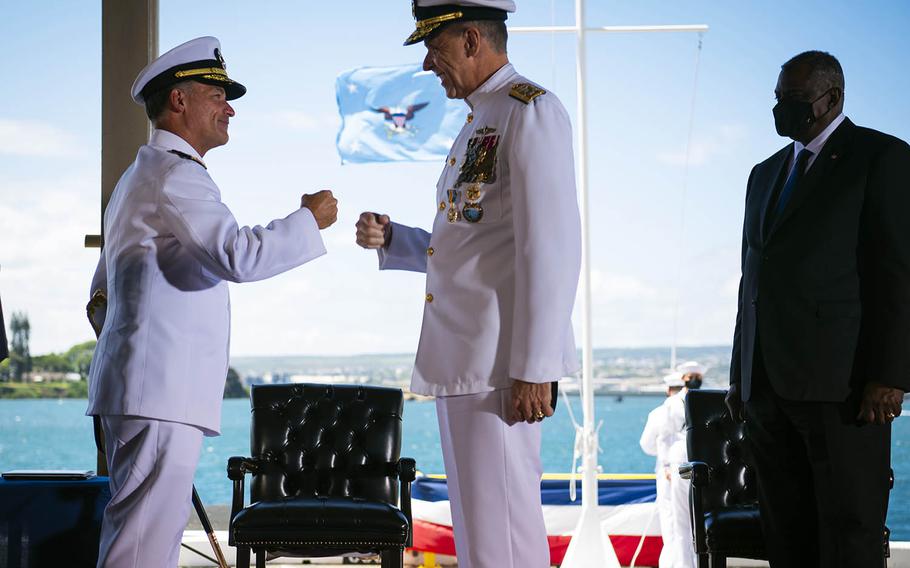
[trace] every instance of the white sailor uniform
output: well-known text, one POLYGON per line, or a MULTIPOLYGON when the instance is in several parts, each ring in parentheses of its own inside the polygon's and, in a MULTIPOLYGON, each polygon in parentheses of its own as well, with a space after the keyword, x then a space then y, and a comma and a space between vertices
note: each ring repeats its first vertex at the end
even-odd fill
POLYGON ((326 252, 316 222, 309 209, 300 209, 264 227, 239 227, 194 148, 176 134, 156 129, 117 184, 105 214, 105 245, 90 292, 100 290, 108 296, 105 321, 91 364, 88 414, 102 416, 113 496, 105 512, 99 566, 124 567, 176 566, 180 540, 190 511, 191 486, 203 435, 219 435, 222 397, 228 364, 230 317, 228 283, 261 280, 300 265, 326 252))
POLYGON ((666 425, 669 419, 669 397, 659 406, 649 413, 640 441, 640 446, 645 453, 656 457, 655 464, 656 494, 655 505, 664 544, 659 561, 659 568, 671 568, 670 561, 670 549, 668 545, 672 528, 672 507, 670 497, 670 480, 666 474, 669 470, 668 453, 673 440, 666 435, 667 430, 666 425))
POLYGON ((558 99, 518 74, 508 63, 465 99, 472 109, 453 147, 436 189, 433 233, 393 223, 389 245, 379 251, 380 268, 427 272, 424 315, 411 389, 418 393, 437 396, 437 407, 460 566, 548 566, 549 557, 540 499, 540 424, 506 423, 512 378, 535 383, 551 382, 578 370, 571 318, 580 267, 580 222, 575 188, 572 132, 569 117, 558 99))
POLYGON ((664 426, 664 437, 671 442, 666 452, 666 461, 670 471, 669 494, 670 516, 670 526, 664 535, 664 548, 661 555, 661 567, 666 554, 668 567, 674 568, 695 568, 697 564, 693 540, 689 495, 691 482, 678 474, 679 465, 688 461, 686 435, 685 400, 688 390, 684 389, 678 393, 668 398, 668 419, 664 426))

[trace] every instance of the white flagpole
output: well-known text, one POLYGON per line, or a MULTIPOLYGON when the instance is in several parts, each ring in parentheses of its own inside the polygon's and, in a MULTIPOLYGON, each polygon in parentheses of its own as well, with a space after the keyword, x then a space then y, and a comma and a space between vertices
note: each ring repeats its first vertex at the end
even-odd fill
POLYGON ((593 383, 593 355, 591 298, 590 236, 589 227, 590 220, 588 195, 587 114, 585 85, 586 61, 585 0, 576 0, 576 22, 577 56, 576 66, 577 92, 576 127, 578 139, 578 186, 581 220, 582 262, 581 266, 583 359, 582 380, 583 420, 582 495, 581 514, 562 564, 563 568, 620 568, 619 562, 608 535, 603 535, 598 510, 598 443, 595 422, 593 383))
POLYGON ((707 32, 707 25, 602 26, 589 28, 585 26, 585 0, 576 0, 576 26, 510 27, 509 33, 575 33, 577 41, 577 59, 576 64, 577 98, 576 121, 578 160, 578 188, 581 222, 582 260, 580 279, 582 306, 582 331, 583 345, 582 394, 583 416, 582 499, 581 514, 562 564, 562 568, 621 568, 608 535, 603 535, 598 510, 598 443, 595 422, 593 383, 593 355, 591 297, 591 283, 588 182, 587 108, 585 87, 586 69, 586 32, 626 33, 635 32, 707 32))

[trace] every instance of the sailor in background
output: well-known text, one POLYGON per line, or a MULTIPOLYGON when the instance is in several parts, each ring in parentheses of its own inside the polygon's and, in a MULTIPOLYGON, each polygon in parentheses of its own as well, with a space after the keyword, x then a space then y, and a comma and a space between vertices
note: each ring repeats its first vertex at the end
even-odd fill
POLYGON ((229 348, 230 308, 227 282, 262 280, 300 265, 326 253, 319 231, 335 222, 337 204, 329 191, 303 196, 300 208, 264 227, 239 227, 202 161, 207 151, 228 142, 228 122, 235 113, 228 101, 242 96, 247 89, 228 77, 217 38, 205 37, 186 42, 159 57, 140 72, 132 88, 132 99, 144 106, 154 128, 148 144, 141 147, 135 160, 119 180, 104 216, 105 245, 92 284, 92 298, 107 295, 107 312, 93 318, 104 323, 91 365, 88 414, 102 417, 112 496, 104 514, 98 566, 121 568, 176 567, 181 539, 190 511, 192 484, 203 436, 218 435, 229 348))
POLYGON ((674 372, 664 376, 663 381, 667 390, 667 398, 656 408, 649 413, 640 441, 640 446, 647 455, 655 456, 656 498, 655 504, 658 515, 661 533, 664 543, 659 560, 659 568, 670 568, 671 548, 668 541, 673 526, 670 493, 671 473, 669 467, 668 455, 670 447, 675 441, 675 435, 668 436, 668 430, 665 426, 670 419, 669 415, 671 399, 684 388, 684 384, 681 373, 674 372))
POLYGON ((417 26, 405 45, 423 41, 427 51, 423 68, 437 74, 449 98, 464 99, 472 110, 452 148, 436 188, 435 199, 425 198, 435 212, 432 232, 391 222, 388 216, 364 212, 356 226, 358 245, 378 250, 380 268, 426 272, 424 317, 411 388, 416 393, 435 396, 451 504, 459 567, 549 567, 549 551, 540 499, 541 457, 541 421, 552 414, 551 383, 579 369, 570 319, 580 270, 580 223, 574 179, 573 139, 569 117, 557 97, 517 73, 507 59, 505 19, 516 8, 511 0, 417 0, 413 5, 417 26))
POLYGON ((697 560, 694 549, 689 496, 691 482, 678 474, 679 466, 688 461, 685 404, 685 399, 689 391, 700 389, 706 369, 696 361, 688 361, 677 366, 676 372, 682 379, 684 386, 679 393, 668 399, 668 419, 664 426, 664 436, 669 445, 666 456, 669 474, 670 525, 668 533, 664 537, 664 549, 669 556, 668 566, 672 568, 696 568, 697 560))

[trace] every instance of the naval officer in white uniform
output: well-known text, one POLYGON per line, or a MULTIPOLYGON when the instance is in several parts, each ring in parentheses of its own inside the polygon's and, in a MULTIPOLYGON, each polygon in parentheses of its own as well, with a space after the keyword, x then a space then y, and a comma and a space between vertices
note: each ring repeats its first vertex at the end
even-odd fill
POLYGON ((391 222, 388 216, 364 212, 357 224, 357 244, 378 250, 380 268, 426 272, 424 317, 411 388, 416 393, 435 395, 460 568, 504 567, 531 568, 549 566, 549 553, 540 499, 540 421, 552 414, 551 383, 579 368, 570 321, 580 268, 580 223, 574 179, 573 139, 569 117, 557 97, 520 75, 507 60, 505 19, 516 8, 511 0, 417 0, 413 5, 417 28, 405 45, 423 41, 427 50, 423 68, 437 74, 449 98, 465 99, 471 111, 450 152, 430 206, 435 211, 432 232, 391 222))
MULTIPOLYGON (((684 479, 678 474, 679 466, 688 460, 685 403, 688 391, 700 388, 706 368, 694 360, 677 365, 675 373, 669 376, 675 377, 683 388, 671 396, 655 411, 662 415, 656 435, 659 442, 658 460, 663 464, 663 477, 658 470, 658 507, 661 513, 661 531, 663 546, 659 561, 659 568, 696 568, 697 562, 694 547, 689 494, 691 485, 689 480, 684 479)), ((641 447, 645 447, 643 434, 641 447)))
POLYGON ((664 428, 665 435, 671 442, 666 454, 670 476, 669 498, 671 513, 671 525, 664 538, 664 551, 661 555, 662 561, 665 551, 668 555, 670 568, 696 568, 698 562, 695 554, 690 503, 691 480, 682 478, 678 471, 681 464, 688 461, 685 404, 687 393, 700 388, 706 371, 705 367, 696 361, 687 361, 677 366, 676 373, 681 377, 685 387, 677 394, 669 399, 669 416, 664 428))
POLYGON ((682 373, 674 372, 664 376, 663 380, 667 390, 667 398, 656 408, 649 413, 640 441, 640 446, 645 453, 655 457, 656 497, 655 503, 663 544, 659 560, 659 568, 672 568, 672 555, 671 536, 673 532, 673 505, 671 501, 671 473, 669 455, 671 446, 678 440, 673 428, 667 428, 667 424, 671 421, 671 405, 675 403, 675 397, 684 387, 682 373))
POLYGON ((104 248, 92 285, 92 295, 107 295, 107 312, 91 365, 88 414, 102 417, 112 496, 104 514, 98 566, 121 568, 176 567, 182 533, 190 513, 192 484, 203 436, 219 434, 221 403, 228 362, 230 314, 228 283, 261 280, 293 268, 326 253, 319 231, 335 222, 338 206, 329 191, 303 196, 300 208, 264 227, 239 227, 202 161, 207 151, 228 142, 228 122, 235 113, 228 101, 244 95, 246 88, 228 77, 217 38, 205 37, 187 42, 162 55, 140 72, 131 90, 134 101, 144 105, 155 130, 117 184, 104 216, 104 248))

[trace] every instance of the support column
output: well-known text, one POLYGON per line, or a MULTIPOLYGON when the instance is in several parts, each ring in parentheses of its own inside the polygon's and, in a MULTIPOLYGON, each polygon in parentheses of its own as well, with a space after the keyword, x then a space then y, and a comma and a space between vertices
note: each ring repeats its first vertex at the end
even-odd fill
MULTIPOLYGON (((148 140, 150 125, 142 107, 130 99, 130 88, 138 72, 158 55, 158 0, 102 0, 102 159, 101 204, 102 218, 112 192, 119 178, 135 157, 138 148, 148 140)), ((86 235, 86 246, 101 246, 102 238, 97 235, 86 235)))

